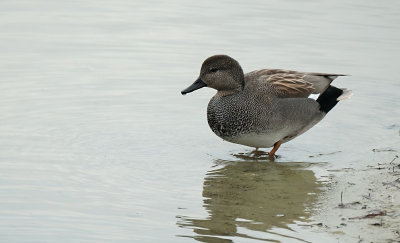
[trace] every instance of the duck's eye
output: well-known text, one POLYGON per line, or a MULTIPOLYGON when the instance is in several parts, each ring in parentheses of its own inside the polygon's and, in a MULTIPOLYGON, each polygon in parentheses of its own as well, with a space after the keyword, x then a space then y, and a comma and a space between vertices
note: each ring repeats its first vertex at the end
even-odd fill
POLYGON ((210 71, 212 73, 214 73, 218 71, 218 69, 216 68, 211 68, 210 71))

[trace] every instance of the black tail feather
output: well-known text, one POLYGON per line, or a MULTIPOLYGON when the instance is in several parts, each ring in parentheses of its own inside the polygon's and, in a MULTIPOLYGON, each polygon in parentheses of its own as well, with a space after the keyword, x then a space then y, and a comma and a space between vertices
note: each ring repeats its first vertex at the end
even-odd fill
POLYGON ((343 94, 343 90, 336 87, 330 85, 318 98, 316 101, 320 104, 320 110, 323 112, 328 113, 339 101, 336 99, 343 94))

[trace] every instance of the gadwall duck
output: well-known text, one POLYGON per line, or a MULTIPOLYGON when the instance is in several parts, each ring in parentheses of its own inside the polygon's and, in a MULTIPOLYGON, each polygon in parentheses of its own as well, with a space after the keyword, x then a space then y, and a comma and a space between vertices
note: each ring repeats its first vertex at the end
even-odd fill
POLYGON ((206 59, 202 65, 199 78, 190 86, 182 91, 183 95, 204 87, 214 88, 218 91, 211 99, 208 105, 207 113, 208 123, 213 132, 218 136, 227 141, 252 147, 259 148, 274 147, 269 153, 270 157, 275 154, 281 144, 291 140, 308 130, 321 120, 338 102, 351 96, 352 92, 346 89, 340 89, 329 84, 339 76, 346 76, 342 74, 334 74, 301 72, 278 69, 262 69, 245 74, 237 61, 226 55, 215 55, 206 59), (308 97, 312 94, 320 94, 316 100, 308 97))

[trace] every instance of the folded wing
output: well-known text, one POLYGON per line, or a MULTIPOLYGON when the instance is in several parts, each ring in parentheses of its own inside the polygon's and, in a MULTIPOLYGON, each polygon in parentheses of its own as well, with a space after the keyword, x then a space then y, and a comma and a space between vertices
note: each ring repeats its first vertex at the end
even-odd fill
POLYGON ((325 91, 333 80, 339 76, 346 76, 342 74, 312 73, 292 71, 279 69, 262 69, 245 74, 251 76, 255 75, 258 78, 250 80, 257 80, 265 85, 269 92, 281 98, 303 98, 307 97, 312 94, 319 94, 325 91))

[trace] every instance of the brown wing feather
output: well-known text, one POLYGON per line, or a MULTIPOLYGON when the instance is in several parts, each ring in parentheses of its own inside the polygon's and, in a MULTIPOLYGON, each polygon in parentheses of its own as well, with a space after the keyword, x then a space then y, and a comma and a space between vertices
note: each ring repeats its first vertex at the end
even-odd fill
POLYGON ((341 76, 345 76, 347 75, 339 74, 320 73, 302 72, 279 69, 264 69, 258 70, 246 74, 247 80, 256 86, 262 84, 267 88, 267 92, 282 98, 299 97, 307 97, 311 94, 318 94, 323 92, 336 77, 341 76))
POLYGON ((253 76, 255 79, 260 81, 266 85, 269 92, 270 92, 281 98, 298 97, 308 97, 314 90, 312 83, 304 80, 306 73, 299 72, 279 69, 263 69, 261 70, 254 71, 248 74, 249 76, 253 76))
POLYGON ((292 97, 308 97, 314 90, 312 83, 308 82, 309 81, 304 80, 305 75, 297 73, 298 74, 278 73, 279 74, 274 74, 270 76, 266 79, 267 84, 269 89, 275 93, 279 97, 285 98, 292 97))

